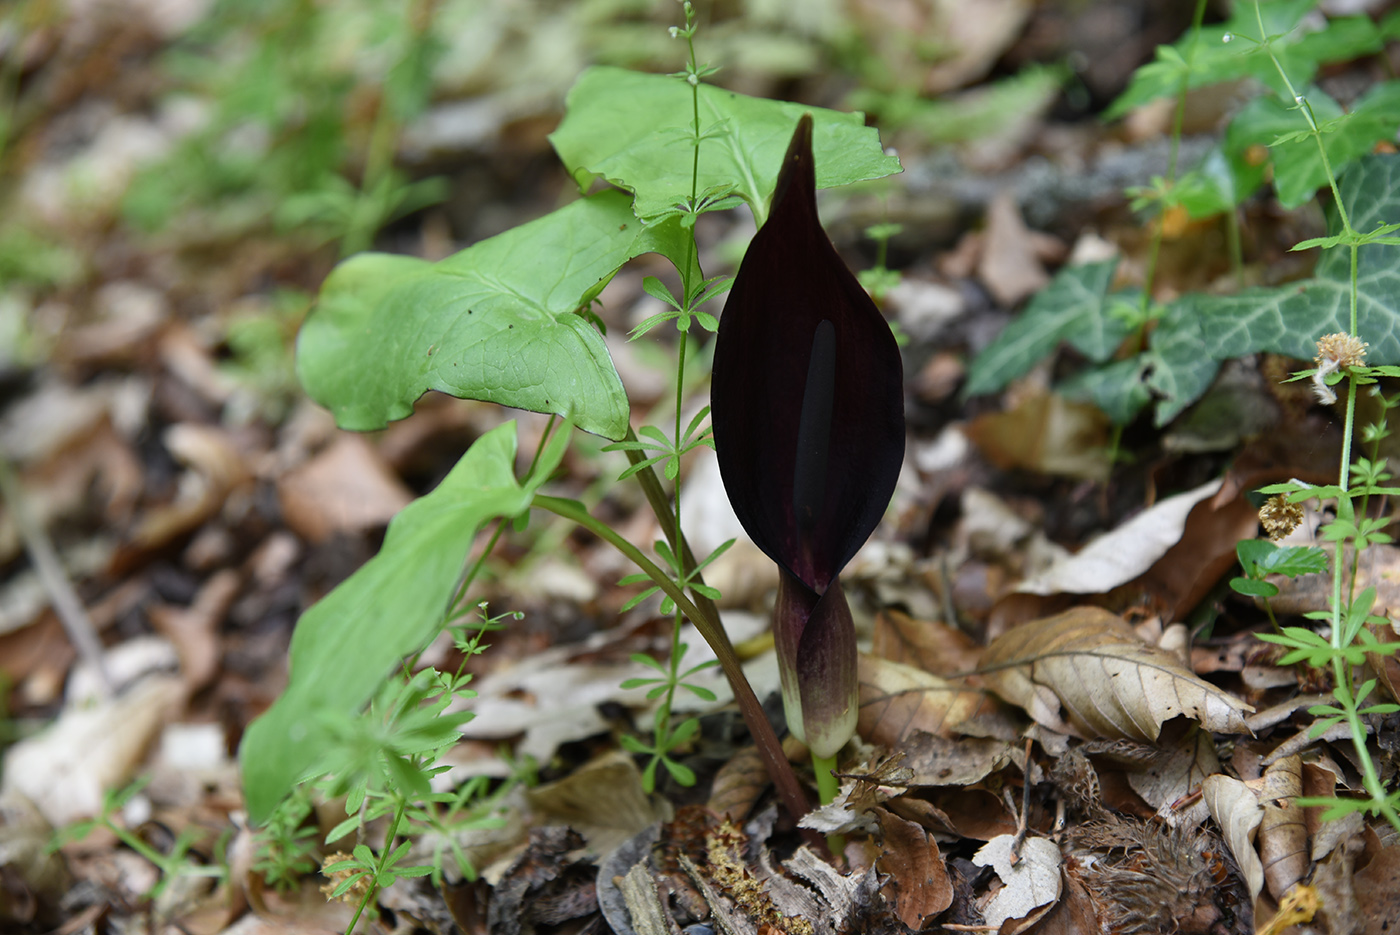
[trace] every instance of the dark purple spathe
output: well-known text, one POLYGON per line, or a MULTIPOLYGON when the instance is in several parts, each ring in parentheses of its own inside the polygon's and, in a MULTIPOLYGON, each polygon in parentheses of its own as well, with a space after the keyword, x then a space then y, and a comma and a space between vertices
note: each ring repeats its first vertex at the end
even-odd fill
POLYGON ((811 117, 804 115, 799 121, 779 175, 769 219, 749 245, 721 318, 713 363, 712 421, 719 466, 734 511, 753 541, 782 568, 782 581, 774 627, 789 727, 820 756, 831 757, 853 732, 855 720, 855 637, 850 612, 836 576, 877 526, 893 491, 904 455, 902 358, 887 322, 836 252, 819 223, 816 209, 811 117))

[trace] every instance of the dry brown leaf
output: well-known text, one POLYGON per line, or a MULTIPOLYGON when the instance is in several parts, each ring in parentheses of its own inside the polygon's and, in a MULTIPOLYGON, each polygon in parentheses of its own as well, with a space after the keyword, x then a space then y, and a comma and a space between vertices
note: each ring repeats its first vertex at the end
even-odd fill
POLYGON ((1310 867, 1309 841, 1303 811, 1295 802, 1302 793, 1302 761, 1295 755, 1276 761, 1267 770, 1263 778, 1262 801, 1264 811, 1258 833, 1258 844, 1266 882, 1272 896, 1280 902, 1293 886, 1306 876, 1310 867))
POLYGON ((1123 620, 1099 607, 1082 607, 1019 627, 993 641, 984 655, 982 672, 989 686, 1003 698, 1026 709, 1039 724, 1086 738, 1121 737, 1154 742, 1166 720, 1183 715, 1194 718, 1212 732, 1241 733, 1248 731, 1241 713, 1254 708, 1191 673, 1170 653, 1143 644, 1123 620))
POLYGON ((1109 422, 1100 410, 1090 405, 1068 401, 1055 394, 1043 393, 1023 401, 1013 409, 979 416, 965 427, 964 432, 993 464, 1005 470, 1023 469, 1042 473, 1101 481, 1107 477, 1111 466, 1106 456, 1109 422))
POLYGON ((558 780, 527 791, 527 799, 534 812, 570 826, 581 833, 597 853, 606 854, 626 840, 657 821, 668 818, 670 809, 666 803, 654 803, 643 789, 640 773, 631 755, 616 749, 598 757, 558 780))
POLYGON ((862 654, 858 669, 860 701, 858 732, 867 741, 895 748, 916 730, 947 737, 955 736, 958 725, 975 716, 994 716, 997 709, 995 701, 986 694, 911 667, 862 654))
POLYGON ((716 814, 738 823, 742 822, 768 787, 770 781, 765 762, 755 745, 738 750, 717 772, 713 781, 707 807, 716 814))
POLYGON ((1161 811, 1184 798, 1194 789, 1198 789, 1206 777, 1220 772, 1220 765, 1211 733, 1198 729, 1193 723, 1176 742, 1169 744, 1163 755, 1155 758, 1145 769, 1126 771, 1129 784, 1148 804, 1161 811))
POLYGON ((1263 886, 1264 874, 1262 864, 1252 842, 1263 816, 1263 811, 1253 790, 1245 783, 1222 774, 1217 774, 1207 778, 1203 784, 1203 795, 1212 816, 1220 828, 1253 898, 1257 897, 1263 886))
POLYGON ((180 659, 181 673, 191 694, 209 684, 217 673, 221 650, 218 638, 218 629, 241 588, 240 574, 232 570, 226 569, 212 576, 201 588, 192 604, 187 608, 159 605, 149 608, 148 615, 156 630, 168 638, 175 647, 180 659))
POLYGON ((158 507, 141 518, 129 544, 113 558, 111 571, 120 575, 173 540, 192 531, 219 511, 232 491, 250 482, 252 474, 232 436, 221 429, 193 423, 180 423, 167 428, 163 440, 171 455, 191 469, 182 477, 179 493, 174 502, 158 507))
POLYGON ((976 668, 983 649, 966 633, 942 621, 918 620, 898 610, 882 610, 875 617, 872 655, 945 677, 968 672, 976 668))
POLYGON ((1377 849, 1369 864, 1355 875, 1355 890, 1360 909, 1361 918, 1365 920, 1364 935, 1394 935, 1395 920, 1400 918, 1400 846, 1393 844, 1377 849))
POLYGON ((996 195, 988 206, 983 251, 978 267, 978 276, 997 302, 1005 307, 1012 307, 1044 287, 1050 278, 1037 258, 1030 231, 1025 224, 1013 193, 1004 189, 996 195))
POLYGON ((1062 886, 1061 855, 1059 848, 1049 838, 1029 837, 1022 841, 1018 860, 1013 855, 1014 835, 1000 835, 987 843, 974 856, 973 863, 979 866, 991 866, 1005 885, 990 897, 983 909, 983 915, 988 925, 999 928, 1008 920, 1027 920, 1038 919, 1059 898, 1062 886))
POLYGON ((928 922, 948 908, 953 902, 953 888, 936 841, 917 823, 906 820, 883 809, 876 809, 884 851, 876 861, 876 869, 889 877, 883 888, 896 904, 896 913, 901 921, 913 931, 921 931, 928 922))
POLYGON ((1067 860, 1065 866, 1065 881, 1061 898, 1045 916, 1041 928, 1037 930, 1042 935, 1098 935, 1102 931, 1095 903, 1078 872, 1074 861, 1067 860))
POLYGON ((1017 746, 1001 740, 970 737, 962 737, 954 740, 917 730, 906 738, 899 749, 906 755, 901 765, 913 772, 906 784, 913 786, 966 786, 979 782, 988 775, 1002 769, 1015 759, 1017 746))
POLYGON ((373 447, 360 436, 343 432, 331 446, 308 462, 282 476, 277 484, 285 521, 296 533, 311 542, 323 542, 337 533, 359 531, 383 525, 412 500, 412 493, 388 468, 373 447))

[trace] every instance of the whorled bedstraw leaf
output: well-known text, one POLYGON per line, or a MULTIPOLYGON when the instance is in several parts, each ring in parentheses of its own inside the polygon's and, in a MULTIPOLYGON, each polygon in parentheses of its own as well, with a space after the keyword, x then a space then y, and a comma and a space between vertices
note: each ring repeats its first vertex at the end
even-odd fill
POLYGON ((615 439, 625 436, 630 411, 625 392, 600 334, 577 313, 626 260, 645 252, 658 252, 688 262, 677 221, 643 227, 633 216, 626 193, 605 191, 477 244, 435 264, 409 257, 370 253, 350 257, 330 274, 298 340, 297 371, 309 395, 332 411, 340 427, 368 431, 410 414, 416 399, 429 390, 570 418, 585 431, 615 439))
POLYGON ((354 715, 372 697, 384 677, 407 655, 420 650, 439 632, 475 533, 489 519, 514 516, 527 509, 535 489, 560 461, 570 433, 564 428, 556 433, 531 478, 522 486, 513 475, 517 439, 513 421, 492 430, 478 439, 436 489, 407 506, 392 520, 379 553, 300 617, 290 646, 290 678, 287 688, 271 708, 251 724, 240 747, 246 801, 252 821, 262 823, 280 800, 321 761, 326 739, 316 728, 320 711, 354 715))
MULTIPOLYGON (((1350 259, 1348 249, 1323 251, 1312 278, 1277 287, 1253 289, 1229 296, 1199 296, 1194 299, 1208 353, 1220 360, 1261 352, 1273 352, 1304 360, 1314 358, 1318 336, 1349 330, 1350 259)), ((1370 244, 1358 248, 1358 329, 1360 338, 1368 343, 1367 364, 1400 364, 1400 245, 1370 244)), ((1341 180, 1340 190, 1354 229, 1367 232, 1400 216, 1400 154, 1364 156, 1341 180)), ((1342 229, 1334 214, 1328 228, 1335 233, 1342 229)))
POLYGON ((812 113, 814 120, 813 144, 819 189, 882 177, 901 171, 898 159, 883 152, 876 129, 865 127, 863 115, 751 97, 703 83, 698 86, 701 136, 698 180, 693 180, 694 169, 692 88, 683 80, 599 65, 584 72, 569 92, 565 118, 550 139, 563 162, 585 188, 594 175, 635 193, 634 210, 639 218, 655 218, 696 195, 716 197, 733 194, 741 196, 762 223, 792 131, 802 113, 812 113))
POLYGON ((1107 361, 1130 331, 1130 325, 1121 317, 1111 314, 1112 300, 1107 292, 1119 260, 1113 259, 1067 267, 1059 272, 1048 286, 1035 295, 1024 309, 972 363, 963 393, 968 396, 994 392, 1028 371, 1065 341, 1096 362, 1107 361))

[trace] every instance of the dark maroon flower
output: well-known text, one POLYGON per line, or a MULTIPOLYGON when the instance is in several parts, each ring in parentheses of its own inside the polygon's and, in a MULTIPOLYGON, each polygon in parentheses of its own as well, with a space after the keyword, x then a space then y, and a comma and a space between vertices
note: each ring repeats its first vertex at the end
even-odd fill
POLYGON ((849 609, 836 577, 878 524, 895 486, 904 453, 903 384, 900 353, 887 322, 836 252, 818 221, 810 115, 800 118, 778 178, 769 219, 749 245, 721 317, 713 364, 712 421, 719 466, 732 507, 751 538, 783 570, 774 629, 789 727, 821 757, 831 757, 854 731, 856 708, 855 640, 849 609))

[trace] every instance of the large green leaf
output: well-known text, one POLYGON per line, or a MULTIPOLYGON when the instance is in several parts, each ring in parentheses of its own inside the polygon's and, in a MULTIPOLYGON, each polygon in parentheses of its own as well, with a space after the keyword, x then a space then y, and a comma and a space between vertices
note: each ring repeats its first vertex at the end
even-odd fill
POLYGON ((1378 45, 1379 37, 1375 30, 1363 38, 1355 23, 1334 21, 1323 33, 1337 31, 1322 41, 1300 27, 1307 12, 1317 5, 1317 0, 1266 0, 1259 5, 1265 33, 1261 36, 1252 1, 1235 2, 1231 17, 1224 24, 1203 27, 1195 38, 1189 32, 1175 44, 1157 47, 1154 61, 1136 69, 1127 89, 1106 110, 1105 119, 1114 119, 1151 100, 1178 95, 1183 77, 1187 78, 1191 89, 1250 76, 1281 93, 1283 85, 1268 54, 1270 48, 1295 85, 1304 84, 1314 76, 1319 61, 1343 60, 1378 45), (1267 47, 1260 39, 1270 40, 1267 47))
POLYGON ((629 409, 625 392, 599 333, 577 312, 630 257, 653 251, 684 258, 677 221, 644 227, 633 216, 626 193, 611 190, 575 202, 544 217, 474 245, 438 263, 384 254, 360 254, 339 265, 323 284, 318 305, 300 332, 297 355, 298 376, 309 394, 332 411, 340 427, 370 431, 411 413, 414 401, 428 389, 571 418, 581 429, 617 440, 627 432, 629 409))
MULTIPOLYGON (((1264 351, 1310 360, 1316 353, 1315 341, 1324 334, 1349 330, 1350 257, 1347 248, 1336 248, 1323 252, 1313 278, 1274 288, 1254 289, 1230 296, 1200 296, 1196 301, 1206 345, 1218 360, 1264 351)), ((1400 364, 1400 246, 1373 244, 1358 248, 1358 328, 1361 338, 1369 343, 1368 362, 1376 364, 1400 364)), ((1363 232, 1400 219, 1400 155, 1365 156, 1341 181, 1340 190, 1354 229, 1363 232)), ((1330 226, 1334 234, 1340 230, 1340 222, 1334 217, 1330 226)))
MULTIPOLYGON (((1227 150, 1237 155, 1256 143, 1269 146, 1274 170, 1274 187, 1280 203, 1291 209, 1311 199, 1319 188, 1327 184, 1327 167, 1323 162, 1315 139, 1307 132, 1308 122, 1298 106, 1286 105, 1275 96, 1254 99, 1234 117, 1227 133, 1227 150)), ((1351 113, 1344 113, 1335 101, 1314 87, 1304 91, 1319 127, 1331 170, 1340 176, 1354 160, 1369 152, 1377 141, 1391 139, 1400 120, 1400 81, 1379 83, 1358 100, 1351 113)))
MULTIPOLYGON (((691 199, 694 163, 692 88, 677 78, 601 66, 585 70, 568 94, 566 117, 550 138, 560 158, 583 186, 595 175, 635 193, 635 215, 652 219, 691 199)), ((823 188, 891 175, 901 169, 896 157, 884 153, 876 130, 865 127, 862 115, 751 97, 703 83, 698 87, 701 135, 697 196, 742 196, 762 222, 792 131, 803 112, 814 117, 814 152, 818 187, 823 188)))
POLYGON ((1068 342, 1095 362, 1107 361, 1131 329, 1124 317, 1112 314, 1114 300, 1107 292, 1119 260, 1114 259, 1068 267, 1060 271, 1051 283, 1034 296, 1020 316, 1012 321, 976 359, 970 367, 968 380, 963 392, 967 396, 993 392, 1024 373, 1055 350, 1061 341, 1068 342))
POLYGON ((275 704, 249 727, 240 749, 246 799, 253 822, 261 823, 295 783, 315 772, 325 750, 317 724, 322 711, 354 714, 368 702, 384 678, 404 657, 423 648, 439 631, 474 536, 482 525, 494 517, 513 516, 527 509, 539 480, 548 476, 562 456, 569 432, 560 430, 531 479, 523 487, 513 475, 516 446, 515 424, 507 423, 479 438, 435 490, 404 508, 390 524, 381 552, 300 617, 290 646, 290 684, 275 704))

